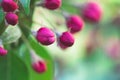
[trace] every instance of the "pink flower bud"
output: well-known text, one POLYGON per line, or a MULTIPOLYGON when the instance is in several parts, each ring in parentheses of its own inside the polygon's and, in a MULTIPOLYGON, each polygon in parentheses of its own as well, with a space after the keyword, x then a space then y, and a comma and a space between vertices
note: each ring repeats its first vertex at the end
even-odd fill
POLYGON ((40 60, 38 61, 37 61, 33 63, 32 62, 32 67, 35 71, 39 73, 43 73, 47 70, 46 63, 44 61, 40 60))
POLYGON ((60 47, 64 48, 71 47, 74 43, 74 39, 73 35, 69 32, 66 32, 62 33, 62 34, 59 38, 59 43, 60 47))
POLYGON ((62 1, 60 0, 44 0, 44 7, 48 9, 53 10, 58 9, 61 5, 62 1))
POLYGON ((34 50, 31 50, 30 53, 31 54, 32 66, 33 70, 34 70, 38 73, 42 73, 46 72, 47 68, 46 62, 39 56, 36 54, 34 50))
POLYGON ((44 27, 40 28, 37 32, 36 39, 39 40, 37 41, 44 45, 49 45, 55 42, 55 37, 53 32, 51 32, 53 31, 48 28, 44 27))
POLYGON ((84 26, 84 22, 83 21, 80 17, 76 15, 72 15, 72 16, 67 17, 66 22, 67 27, 69 28, 71 33, 75 33, 81 31, 82 30, 84 26))
POLYGON ((6 50, 2 47, 0 47, 0 56, 3 56, 7 54, 7 50, 6 50))
POLYGON ((17 24, 18 22, 18 16, 14 13, 10 12, 6 14, 5 18, 8 24, 13 25, 13 26, 17 24))
POLYGON ((12 0, 2 0, 2 4, 1 2, 2 7, 5 12, 14 12, 17 8, 18 10, 18 5, 12 0))
POLYGON ((82 14, 84 19, 89 21, 92 22, 99 22, 101 18, 102 14, 102 10, 100 6, 99 7, 98 3, 93 2, 89 2, 86 4, 85 5, 83 9, 82 14))

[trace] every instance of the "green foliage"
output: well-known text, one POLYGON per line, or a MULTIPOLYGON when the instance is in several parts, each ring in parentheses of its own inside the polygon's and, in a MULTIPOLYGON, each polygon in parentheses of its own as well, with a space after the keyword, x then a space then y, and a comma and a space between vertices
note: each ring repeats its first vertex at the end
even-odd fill
MULTIPOLYGON (((3 22, 4 19, 4 13, 3 10, 0 8, 0 24, 3 22)), ((0 25, 1 26, 1 25, 0 25)))
MULTIPOLYGON (((22 45, 20 49, 19 49, 19 55, 24 62, 26 63, 29 70, 30 76, 30 80, 40 80, 38 79, 47 80, 53 80, 54 74, 54 64, 53 60, 50 55, 48 51, 47 53, 47 50, 36 42, 36 41, 31 35, 29 38, 30 43, 29 41, 29 43, 32 49, 40 56, 46 61, 47 65, 47 71, 45 73, 41 74, 36 73, 32 68, 31 65, 31 57, 29 53, 30 53, 28 49, 27 49, 25 45, 22 45)), ((17 53, 18 51, 18 50, 16 51, 17 53)))
POLYGON ((30 11, 30 0, 20 0, 20 2, 22 5, 26 14, 28 15, 30 11))
MULTIPOLYGON (((36 73, 33 69, 31 64, 31 59, 29 50, 26 45, 22 44, 15 44, 17 45, 13 48, 8 47, 9 51, 8 55, 3 57, 0 57, 0 75, 0 80, 40 80, 38 79, 45 80, 53 80, 54 74, 54 63, 52 58, 49 54, 46 49, 37 43, 34 38, 30 36, 29 38, 25 36, 24 35, 26 35, 26 32, 28 32, 28 36, 30 34, 29 31, 30 28, 28 26, 32 27, 31 26, 32 23, 28 21, 32 21, 32 17, 34 12, 33 11, 35 10, 31 10, 31 14, 30 11, 30 2, 34 2, 33 1, 27 0, 20 0, 20 2, 22 5, 25 12, 25 14, 19 11, 20 16, 19 17, 20 22, 18 26, 12 27, 14 26, 8 26, 7 30, 5 25, 4 18, 4 13, 1 8, 0 11, 0 33, 3 35, 0 35, 0 39, 2 39, 3 44, 10 44, 15 42, 18 41, 18 43, 22 43, 17 40, 22 36, 21 30, 23 32, 24 39, 23 40, 22 39, 23 43, 25 38, 28 41, 24 43, 29 44, 34 51, 46 61, 47 65, 47 71, 45 73, 41 74, 36 73), (30 16, 29 17, 25 15, 26 14, 30 16), (26 18, 26 20, 24 19, 21 18, 26 18)), ((35 7, 33 3, 32 5, 34 7, 35 7)))
MULTIPOLYGON (((5 30, 4 23, 4 13, 0 5, 0 36, 4 31, 5 30)), ((0 2, 1 2, 1 1, 0 0, 0 2)))
POLYGON ((24 62, 17 56, 16 56, 14 52, 10 50, 8 55, 3 57, 0 57, 0 80, 29 80, 29 74, 28 69, 24 62))

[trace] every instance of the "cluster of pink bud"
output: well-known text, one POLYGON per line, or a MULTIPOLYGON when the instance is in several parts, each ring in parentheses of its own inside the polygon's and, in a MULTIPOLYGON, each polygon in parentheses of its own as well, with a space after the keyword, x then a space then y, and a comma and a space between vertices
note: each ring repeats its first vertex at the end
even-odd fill
POLYGON ((16 2, 13 1, 15 0, 2 0, 1 5, 4 11, 5 13, 6 11, 6 16, 5 17, 7 24, 13 25, 13 26, 17 24, 18 22, 18 17, 15 13, 15 12, 18 8, 18 6, 16 2))
MULTIPOLYGON (((71 31, 62 32, 64 33, 57 35, 58 34, 55 30, 54 32, 48 28, 47 27, 43 27, 38 30, 36 34, 36 38, 38 42, 39 42, 43 45, 49 45, 55 42, 55 35, 56 33, 57 38, 57 42, 60 48, 61 47, 63 49, 65 49, 72 46, 74 44, 74 40, 75 41, 73 36, 72 33, 75 33, 81 31, 83 27, 84 23, 82 19, 78 16, 77 15, 73 15, 71 16, 65 16, 66 18, 66 25, 69 27, 67 28, 71 31), (55 31, 55 34, 54 33, 55 31)), ((41 6, 46 8, 50 10, 54 10, 60 8, 61 4, 62 4, 62 0, 44 0, 39 4, 37 5, 41 5, 41 6)))
POLYGON ((65 49, 72 46, 74 44, 75 40, 73 34, 80 32, 84 27, 84 22, 82 18, 80 16, 76 15, 71 15, 64 13, 66 14, 63 14, 65 18, 66 22, 66 25, 68 29, 68 31, 64 32, 60 35, 58 35, 58 45, 63 49, 65 49))
POLYGON ((54 35, 54 32, 48 28, 46 27, 42 27, 37 31, 36 36, 37 41, 41 43, 43 45, 50 45, 55 42, 55 34, 56 34, 57 38, 58 44, 62 49, 64 49, 68 47, 71 47, 74 43, 74 39, 73 35, 69 32, 68 31, 61 33, 63 34, 57 35, 57 33, 55 33, 54 35))

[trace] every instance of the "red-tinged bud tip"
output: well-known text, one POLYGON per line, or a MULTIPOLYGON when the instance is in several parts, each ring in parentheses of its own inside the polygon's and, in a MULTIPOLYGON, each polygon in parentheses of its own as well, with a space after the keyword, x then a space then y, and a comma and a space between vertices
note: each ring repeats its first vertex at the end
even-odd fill
POLYGON ((3 56, 7 54, 7 50, 6 50, 2 47, 0 47, 0 56, 3 56))
POLYGON ((54 32, 51 32, 53 31, 48 28, 44 27, 43 27, 41 28, 37 31, 37 33, 36 38, 38 42, 39 42, 44 45, 49 45, 55 42, 55 37, 54 32))
POLYGON ((46 72, 47 69, 46 64, 45 62, 40 60, 41 61, 37 61, 32 64, 32 68, 37 72, 39 73, 43 73, 46 72))
POLYGON ((13 26, 17 24, 18 22, 18 16, 14 13, 10 12, 6 14, 5 18, 8 24, 13 25, 13 26))
POLYGON ((2 0, 1 5, 2 7, 5 12, 13 12, 18 9, 18 7, 17 3, 16 3, 12 0, 2 0))
POLYGON ((72 15, 72 16, 67 17, 66 22, 67 27, 69 28, 71 33, 75 33, 81 31, 83 29, 84 25, 84 21, 83 21, 81 17, 80 19, 80 17, 76 15, 72 15))

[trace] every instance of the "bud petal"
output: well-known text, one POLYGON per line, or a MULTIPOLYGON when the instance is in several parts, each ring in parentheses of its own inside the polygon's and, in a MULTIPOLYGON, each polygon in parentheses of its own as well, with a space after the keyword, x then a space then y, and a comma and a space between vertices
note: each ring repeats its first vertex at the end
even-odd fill
POLYGON ((38 73, 42 73, 46 72, 47 68, 46 62, 39 56, 34 52, 36 51, 31 50, 31 54, 30 52, 31 56, 32 64, 33 71, 34 70, 38 73))
POLYGON ((0 56, 3 56, 7 54, 7 50, 4 49, 4 48, 0 46, 0 56))
POLYGON ((13 25, 13 26, 17 24, 18 22, 18 16, 14 13, 10 12, 6 14, 5 18, 8 24, 13 25))
POLYGON ((39 40, 37 41, 44 45, 49 45, 55 42, 55 37, 53 32, 51 32, 53 31, 48 28, 44 27, 40 28, 37 32, 36 39, 39 40))
POLYGON ((46 64, 44 61, 39 60, 39 61, 32 63, 32 67, 36 72, 40 73, 44 73, 46 70, 47 69, 46 64))
POLYGON ((48 9, 53 10, 58 9, 61 5, 62 1, 60 0, 44 0, 44 7, 48 9))
POLYGON ((102 9, 101 8, 97 3, 93 2, 89 2, 86 4, 85 5, 83 9, 83 13, 82 11, 83 18, 91 22, 99 22, 101 18, 102 14, 102 9))
POLYGON ((72 16, 67 17, 66 22, 67 27, 69 28, 71 33, 75 33, 81 31, 82 30, 84 26, 84 22, 83 21, 81 17, 80 19, 80 17, 76 15, 72 15, 72 16))
POLYGON ((64 48, 72 46, 74 43, 74 39, 73 35, 69 32, 66 32, 62 33, 62 34, 59 38, 59 43, 61 46, 62 47, 63 45, 64 48))
POLYGON ((18 5, 12 0, 3 0, 1 4, 4 11, 7 12, 14 12, 17 8, 18 10, 18 5))

